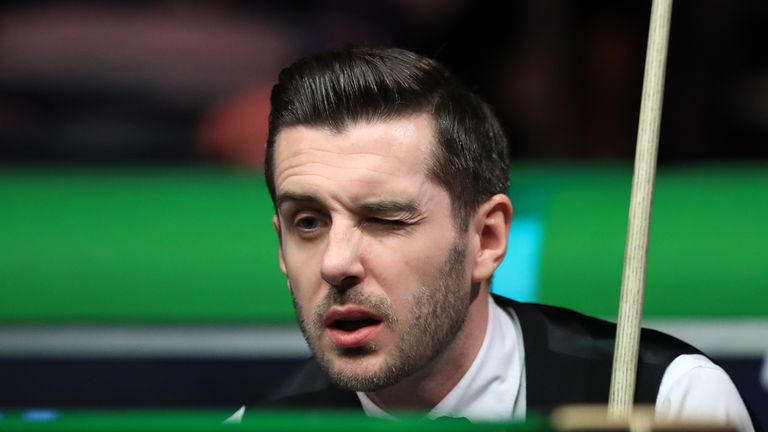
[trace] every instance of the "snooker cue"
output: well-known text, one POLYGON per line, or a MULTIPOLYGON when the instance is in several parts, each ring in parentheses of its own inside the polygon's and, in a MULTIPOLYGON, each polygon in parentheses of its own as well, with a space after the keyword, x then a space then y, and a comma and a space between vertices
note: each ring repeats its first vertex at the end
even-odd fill
POLYGON ((666 63, 672 4, 672 0, 653 0, 651 12, 639 121, 627 233, 617 328, 609 397, 608 414, 615 418, 627 418, 631 413, 634 397, 639 346, 648 241, 662 106, 666 63))

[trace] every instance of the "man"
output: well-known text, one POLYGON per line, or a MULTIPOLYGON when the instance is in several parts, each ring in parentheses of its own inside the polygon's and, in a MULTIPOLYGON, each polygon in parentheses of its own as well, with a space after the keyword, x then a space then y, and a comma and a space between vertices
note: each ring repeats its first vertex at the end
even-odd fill
MULTIPOLYGON (((286 274, 299 322, 314 357, 270 402, 270 406, 297 407, 362 408, 368 415, 386 417, 399 410, 422 410, 431 417, 462 416, 474 420, 522 419, 527 411, 547 411, 562 403, 607 401, 615 326, 560 308, 521 304, 489 294, 490 279, 505 255, 513 208, 506 194, 508 183, 507 141, 491 109, 435 61, 402 50, 358 48, 308 57, 283 70, 272 93, 265 176, 277 212, 272 221, 279 239, 280 268, 286 274)), ((724 371, 690 346, 658 332, 644 332, 638 374, 637 402, 655 403, 659 415, 733 421, 743 430, 751 430, 750 417, 736 389, 724 371)))

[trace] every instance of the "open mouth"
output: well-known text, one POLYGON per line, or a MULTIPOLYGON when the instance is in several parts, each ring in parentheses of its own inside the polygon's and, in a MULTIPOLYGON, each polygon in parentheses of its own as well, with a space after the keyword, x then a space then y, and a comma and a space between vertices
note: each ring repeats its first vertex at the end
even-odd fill
POLYGON ((382 321, 371 318, 367 318, 365 319, 352 320, 340 319, 336 320, 331 323, 329 327, 343 331, 351 332, 367 326, 376 325, 382 321))
POLYGON ((343 307, 334 307, 327 313, 325 321, 326 333, 332 342, 339 348, 348 348, 359 347, 372 341, 383 327, 383 317, 380 316, 366 309, 356 306, 345 306, 343 307))

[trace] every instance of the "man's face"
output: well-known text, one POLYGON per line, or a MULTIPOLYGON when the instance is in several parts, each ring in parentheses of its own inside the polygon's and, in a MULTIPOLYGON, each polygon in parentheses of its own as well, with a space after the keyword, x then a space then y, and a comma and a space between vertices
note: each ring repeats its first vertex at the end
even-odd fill
POLYGON ((470 303, 470 271, 465 255, 465 237, 454 228, 449 194, 426 175, 426 167, 434 141, 433 123, 429 115, 421 114, 390 120, 356 124, 341 133, 308 127, 291 127, 280 132, 276 139, 275 178, 278 212, 275 222, 281 241, 280 259, 282 270, 286 273, 302 331, 317 360, 337 383, 349 389, 372 390, 392 385, 429 364, 449 346, 464 323, 470 303))

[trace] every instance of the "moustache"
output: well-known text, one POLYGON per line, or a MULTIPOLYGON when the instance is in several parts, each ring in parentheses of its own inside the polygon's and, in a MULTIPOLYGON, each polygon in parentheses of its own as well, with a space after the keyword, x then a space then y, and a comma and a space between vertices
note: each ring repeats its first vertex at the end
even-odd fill
POLYGON ((322 328, 324 321, 329 309, 334 306, 355 305, 366 309, 383 317, 383 323, 390 327, 394 327, 397 322, 397 318, 389 299, 383 296, 377 296, 355 290, 349 290, 342 292, 331 290, 315 308, 313 315, 313 320, 316 328, 322 328))

